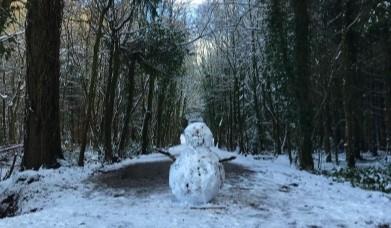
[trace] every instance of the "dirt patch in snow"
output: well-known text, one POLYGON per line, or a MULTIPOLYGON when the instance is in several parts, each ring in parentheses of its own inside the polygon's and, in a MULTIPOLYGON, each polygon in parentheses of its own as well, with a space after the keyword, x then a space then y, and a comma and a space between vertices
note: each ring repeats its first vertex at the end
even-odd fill
MULTIPOLYGON (((172 162, 168 161, 161 161, 157 162, 150 162, 134 164, 117 170, 96 174, 88 180, 93 183, 97 190, 103 190, 108 188, 116 190, 125 190, 126 193, 135 193, 138 195, 146 195, 155 192, 160 192, 167 191, 169 188, 168 182, 169 178, 169 169, 172 162)), ((226 176, 226 181, 238 179, 238 177, 243 177, 252 175, 253 171, 249 170, 242 166, 228 162, 224 164, 226 176)))

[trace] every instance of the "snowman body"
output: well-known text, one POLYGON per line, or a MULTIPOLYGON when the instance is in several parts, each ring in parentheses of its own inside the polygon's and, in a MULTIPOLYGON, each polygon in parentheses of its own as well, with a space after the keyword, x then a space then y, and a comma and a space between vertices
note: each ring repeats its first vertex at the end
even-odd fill
POLYGON ((173 193, 179 201, 191 204, 199 204, 206 203, 213 199, 216 196, 223 185, 224 179, 224 170, 222 165, 219 161, 218 156, 206 148, 199 148, 196 150, 190 147, 186 147, 181 153, 181 154, 174 163, 170 166, 169 183, 170 187, 173 193))

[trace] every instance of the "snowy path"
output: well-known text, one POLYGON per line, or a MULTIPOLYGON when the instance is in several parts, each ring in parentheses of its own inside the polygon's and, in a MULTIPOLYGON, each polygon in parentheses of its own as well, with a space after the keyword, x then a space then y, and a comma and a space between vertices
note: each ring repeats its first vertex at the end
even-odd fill
MULTIPOLYGON (((232 166, 223 189, 217 198, 211 203, 200 208, 194 208, 181 204, 174 199, 168 187, 168 180, 164 181, 167 173, 161 172, 167 165, 163 156, 154 154, 107 168, 108 173, 98 174, 91 178, 92 168, 63 168, 53 171, 42 170, 37 173, 31 171, 19 174, 9 181, 0 184, 0 191, 20 187, 24 195, 30 197, 28 201, 22 200, 23 208, 22 215, 0 220, 0 227, 310 227, 375 227, 379 224, 391 224, 391 204, 390 195, 353 188, 348 183, 336 183, 324 177, 312 175, 290 167, 286 158, 282 157, 275 160, 255 160, 251 157, 240 156, 233 163, 247 167, 250 171, 241 170, 238 166, 232 166), (151 175, 146 173, 147 177, 135 180, 135 168, 124 168, 130 164, 152 162, 151 175), (39 176, 38 181, 34 181, 27 185, 22 183, 11 186, 23 175, 30 177, 39 176), (149 175, 157 178, 148 179, 149 175), (27 213, 32 210, 37 212, 27 213), (135 187, 141 184, 145 186, 135 187)), ((219 151, 220 156, 233 154, 219 151)))

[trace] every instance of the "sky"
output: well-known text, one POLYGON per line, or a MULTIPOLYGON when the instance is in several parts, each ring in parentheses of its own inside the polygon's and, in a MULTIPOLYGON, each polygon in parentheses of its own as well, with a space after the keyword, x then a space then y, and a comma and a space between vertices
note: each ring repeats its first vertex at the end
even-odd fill
POLYGON ((190 1, 192 5, 197 6, 203 3, 204 2, 206 1, 204 0, 188 0, 190 1))

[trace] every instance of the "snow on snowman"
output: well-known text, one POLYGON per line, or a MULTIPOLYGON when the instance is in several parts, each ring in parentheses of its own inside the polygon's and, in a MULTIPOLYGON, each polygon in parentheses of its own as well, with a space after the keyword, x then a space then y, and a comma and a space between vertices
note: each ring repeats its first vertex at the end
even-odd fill
POLYGON ((169 184, 172 192, 179 201, 191 204, 202 204, 211 201, 218 193, 221 188, 222 188, 225 177, 224 168, 220 159, 211 149, 214 145, 214 141, 212 133, 205 123, 201 122, 195 122, 188 125, 181 136, 181 144, 185 145, 179 156, 171 166, 169 176, 169 184))

